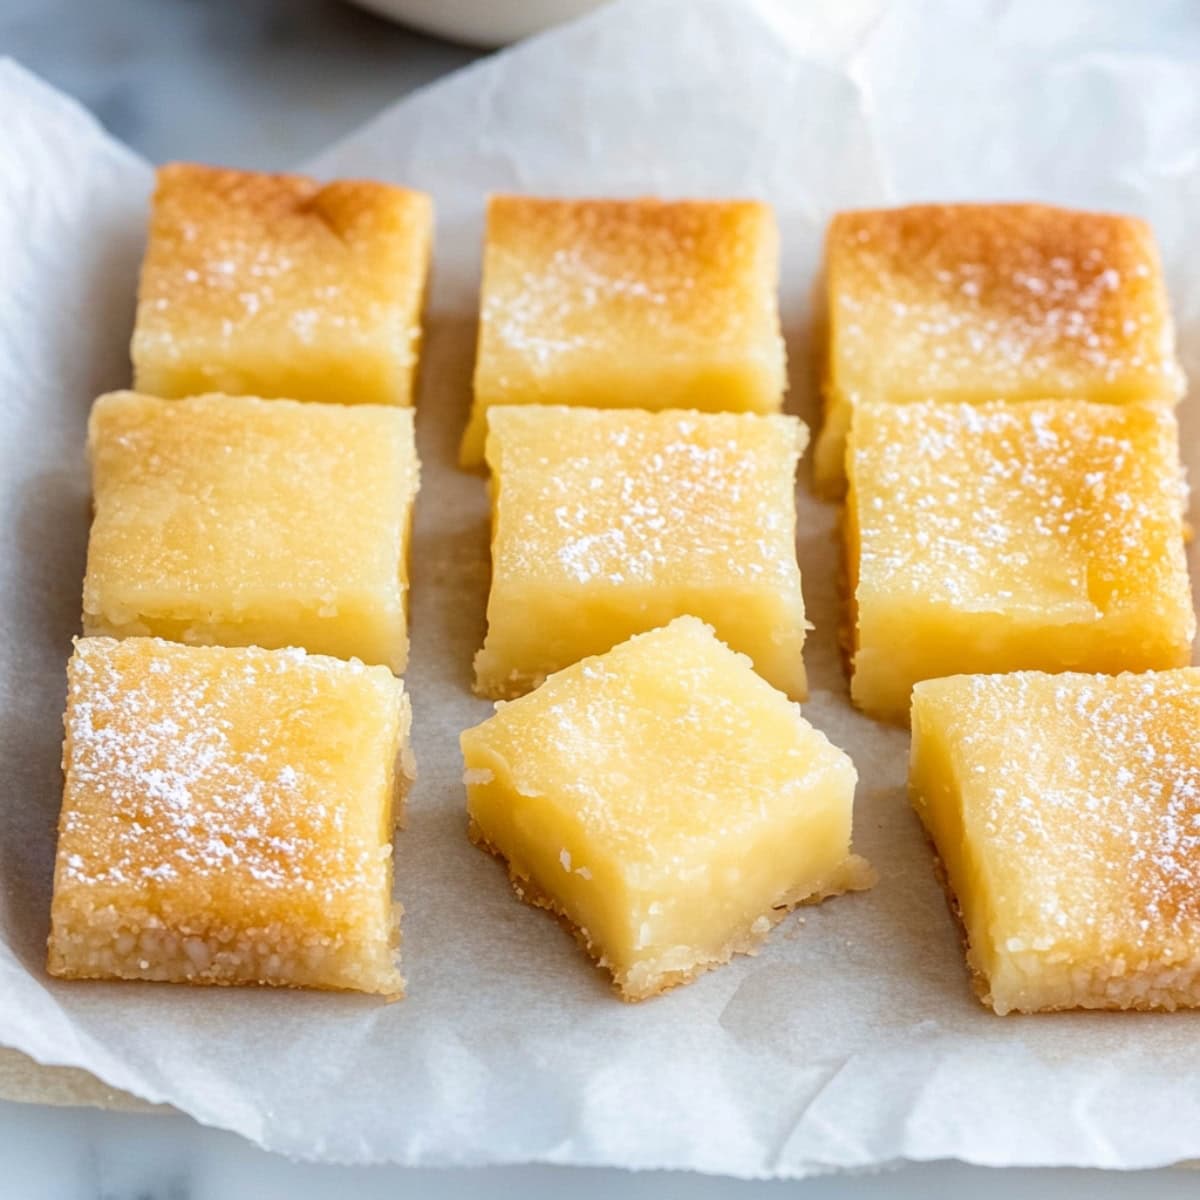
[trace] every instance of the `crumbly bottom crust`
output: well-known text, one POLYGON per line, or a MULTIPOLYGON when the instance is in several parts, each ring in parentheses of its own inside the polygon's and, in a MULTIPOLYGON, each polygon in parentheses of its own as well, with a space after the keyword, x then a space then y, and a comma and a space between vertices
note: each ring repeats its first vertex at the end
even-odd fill
POLYGON ((47 971, 58 978, 81 980, 124 980, 210 986, 264 986, 332 991, 355 991, 379 995, 390 1001, 404 997, 405 982, 398 968, 402 906, 393 902, 386 942, 362 944, 316 931, 306 935, 277 926, 251 930, 223 927, 182 931, 163 926, 157 919, 139 912, 58 913, 49 939, 47 971))
MULTIPOLYGON (((366 993, 380 996, 387 1003, 404 998, 406 983, 400 971, 402 903, 392 900, 385 944, 379 939, 364 943, 316 930, 300 933, 293 927, 240 928, 198 919, 194 928, 181 929, 164 926, 159 916, 133 904, 121 910, 109 906, 96 910, 75 904, 55 908, 48 943, 47 968, 49 975, 72 980, 124 980, 222 987, 255 986, 366 993)), ((416 762, 407 741, 398 748, 393 785, 393 827, 404 828, 407 797, 416 776, 416 762)))
POLYGON ((861 856, 850 854, 830 877, 816 886, 786 897, 771 909, 759 915, 718 951, 684 968, 661 971, 640 963, 627 972, 619 970, 606 960, 600 948, 591 939, 587 931, 576 924, 557 902, 532 879, 517 874, 503 853, 489 840, 475 821, 470 818, 467 832, 472 842, 504 865, 515 894, 523 902, 550 912, 571 934, 596 965, 611 973, 614 988, 621 999, 631 1003, 651 998, 677 986, 691 982, 706 971, 729 962, 735 954, 755 955, 774 926, 800 905, 816 904, 835 895, 868 889, 876 882, 877 873, 861 856))

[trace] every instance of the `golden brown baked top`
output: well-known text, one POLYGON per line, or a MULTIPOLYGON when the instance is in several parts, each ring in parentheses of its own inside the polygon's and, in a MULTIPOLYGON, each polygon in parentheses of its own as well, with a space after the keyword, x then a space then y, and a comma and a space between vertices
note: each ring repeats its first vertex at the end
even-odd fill
POLYGON ((895 209, 843 212, 832 220, 827 239, 831 320, 830 369, 833 386, 864 398, 909 398, 938 395, 967 400, 984 396, 1076 395, 1104 401, 1154 393, 1174 399, 1183 387, 1174 355, 1174 333, 1157 250, 1150 226, 1138 218, 1025 203, 920 205, 895 209))
POLYGON ((620 350, 613 338, 613 325, 627 325, 664 352, 696 342, 723 344, 742 349, 757 336, 777 333, 776 300, 778 237, 771 208, 753 200, 559 199, 498 195, 489 199, 484 271, 483 346, 503 352, 550 356, 596 343, 620 350))
POLYGON ((256 360, 272 353, 286 355, 288 348, 334 343, 349 347, 416 342, 415 320, 424 283, 433 208, 428 195, 383 183, 346 180, 325 184, 298 175, 257 173, 178 162, 159 168, 139 295, 133 358, 157 364, 189 358, 189 347, 198 344, 234 362, 242 355, 256 360))

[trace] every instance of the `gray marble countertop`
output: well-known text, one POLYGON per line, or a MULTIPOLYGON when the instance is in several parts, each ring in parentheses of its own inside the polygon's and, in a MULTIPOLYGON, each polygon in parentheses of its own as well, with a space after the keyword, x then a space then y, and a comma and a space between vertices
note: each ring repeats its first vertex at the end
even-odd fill
POLYGON ((88 106, 114 135, 155 162, 186 158, 268 170, 293 166, 361 123, 390 102, 477 57, 475 50, 423 37, 335 0, 0 0, 0 54, 9 55, 88 106))
MULTIPOLYGON (((473 60, 477 52, 410 33, 333 0, 0 0, 0 54, 11 56, 87 105, 114 135, 156 162, 178 157, 269 169, 291 166, 350 130, 395 98, 473 60)), ((992 1172, 949 1164, 907 1168, 899 1173, 792 1184, 741 1183, 697 1177, 544 1167, 473 1171, 332 1168, 295 1164, 260 1152, 232 1135, 201 1128, 182 1116, 0 1104, 0 1197, 24 1200, 304 1200, 352 1185, 359 1200, 408 1195, 429 1198, 521 1196, 523 1200, 571 1194, 579 1198, 659 1196, 716 1200, 792 1195, 817 1198, 974 1196, 978 1199, 1023 1194, 1072 1198, 1195 1196, 1199 1183, 1191 1172, 1149 1172, 1134 1178, 1093 1172, 992 1172)))

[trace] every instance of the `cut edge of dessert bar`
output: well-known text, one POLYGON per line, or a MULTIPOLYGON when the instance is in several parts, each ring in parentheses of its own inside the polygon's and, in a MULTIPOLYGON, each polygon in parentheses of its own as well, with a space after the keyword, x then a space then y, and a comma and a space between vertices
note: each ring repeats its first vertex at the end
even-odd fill
POLYGON ((673 968, 655 972, 651 964, 640 963, 627 970, 614 967, 585 929, 578 925, 559 903, 530 877, 517 872, 501 850, 491 843, 473 818, 468 818, 468 836, 472 843, 490 855, 504 868, 516 898, 528 905, 549 912, 575 940, 597 968, 610 973, 613 991, 626 1003, 636 1003, 662 994, 676 987, 692 982, 706 972, 727 964, 737 955, 755 956, 764 945, 772 929, 798 908, 817 904, 836 896, 869 890, 878 880, 878 872, 864 857, 851 851, 837 871, 813 888, 805 888, 763 913, 729 940, 719 952, 705 957, 688 968, 673 968))

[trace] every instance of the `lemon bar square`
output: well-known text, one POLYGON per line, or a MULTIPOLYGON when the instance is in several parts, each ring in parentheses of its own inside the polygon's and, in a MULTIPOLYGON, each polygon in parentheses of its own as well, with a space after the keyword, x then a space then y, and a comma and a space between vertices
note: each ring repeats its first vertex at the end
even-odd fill
POLYGON ((95 502, 84 588, 84 631, 92 635, 128 636, 149 635, 198 644, 288 646, 404 669, 407 656, 407 562, 412 510, 419 476, 411 410, 382 406, 343 406, 219 396, 166 400, 125 392, 103 395, 92 409, 89 430, 95 502))
POLYGON ((1027 402, 866 404, 856 408, 849 448, 850 485, 846 518, 846 556, 852 597, 853 649, 852 698, 867 714, 898 722, 907 721, 911 688, 920 679, 963 673, 1072 670, 1112 673, 1186 666, 1195 629, 1184 547, 1184 489, 1175 416, 1170 407, 1148 404, 1114 406, 1069 400, 1027 402))
POLYGON ((871 870, 849 850, 856 773, 850 759, 803 719, 797 706, 755 674, 746 658, 728 649, 699 619, 683 617, 555 674, 530 696, 498 706, 495 715, 462 735, 472 839, 506 860, 516 894, 565 918, 626 1000, 644 999, 753 949, 791 907, 871 884, 871 870))
POLYGON ((927 399, 972 403, 994 399, 1026 400, 1052 396, 1115 403, 1150 400, 1176 401, 1183 391, 1183 376, 1175 358, 1173 325, 1157 247, 1150 227, 1138 218, 1030 204, 949 204, 839 213, 831 223, 826 244, 828 331, 825 390, 826 418, 814 455, 818 485, 834 491, 843 485, 845 440, 853 407, 860 401, 906 402, 927 399))
POLYGON ((754 201, 589 200, 494 196, 488 206, 473 411, 462 443, 462 465, 478 465, 483 458, 489 408, 497 404, 542 404, 776 412, 786 387, 785 356, 778 315, 779 237, 771 208, 754 201))
POLYGON ((165 397, 221 392, 339 403, 411 404, 420 342, 422 306, 431 248, 433 213, 428 195, 376 182, 340 181, 325 184, 297 175, 266 174, 180 163, 159 168, 140 286, 132 353, 136 389, 165 397))
POLYGON ((913 690, 912 800, 937 850, 948 891, 962 921, 977 992, 997 1013, 1078 1009, 1169 1009, 1200 1006, 1200 763, 1195 731, 1200 727, 1200 670, 1183 670, 1114 676, 1025 672, 1002 676, 960 676, 923 682, 913 690))
POLYGON ((133 979, 200 984, 262 984, 403 994, 397 966, 399 907, 392 903, 393 792, 406 771, 410 711, 402 685, 386 669, 288 650, 197 648, 150 639, 78 639, 68 672, 63 798, 52 900, 49 971, 73 979, 133 979))
POLYGON ((749 656, 765 679, 798 700, 806 688, 802 651, 806 626, 795 544, 794 470, 808 434, 798 418, 777 415, 599 410, 549 406, 509 406, 491 410, 488 455, 493 487, 492 575, 486 640, 475 662, 478 692, 496 699, 521 694, 558 669, 687 613, 709 621, 728 644, 749 656))

